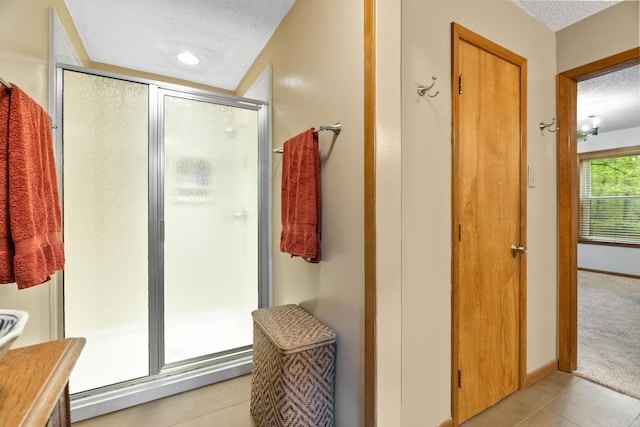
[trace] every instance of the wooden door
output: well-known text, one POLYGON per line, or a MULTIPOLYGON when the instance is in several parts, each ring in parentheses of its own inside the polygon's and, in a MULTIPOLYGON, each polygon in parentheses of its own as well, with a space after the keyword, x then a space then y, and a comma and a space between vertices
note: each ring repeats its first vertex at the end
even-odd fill
POLYGON ((524 266, 523 250, 512 253, 511 245, 524 246, 525 192, 523 176, 525 153, 526 60, 454 24, 454 68, 453 209, 453 364, 454 369, 453 384, 454 420, 461 422, 480 412, 515 391, 519 385, 524 345, 524 315, 524 266))

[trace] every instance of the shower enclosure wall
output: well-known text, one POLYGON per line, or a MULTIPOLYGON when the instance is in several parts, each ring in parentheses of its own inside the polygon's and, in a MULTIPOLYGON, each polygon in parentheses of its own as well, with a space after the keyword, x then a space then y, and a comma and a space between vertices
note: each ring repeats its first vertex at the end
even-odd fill
POLYGON ((267 145, 267 107, 261 102, 98 73, 73 67, 59 69, 63 134, 59 155, 63 200, 64 234, 67 261, 64 276, 64 335, 87 337, 87 344, 70 379, 73 418, 77 420, 249 372, 252 340, 251 311, 267 304, 269 287, 268 218, 269 149, 267 145))

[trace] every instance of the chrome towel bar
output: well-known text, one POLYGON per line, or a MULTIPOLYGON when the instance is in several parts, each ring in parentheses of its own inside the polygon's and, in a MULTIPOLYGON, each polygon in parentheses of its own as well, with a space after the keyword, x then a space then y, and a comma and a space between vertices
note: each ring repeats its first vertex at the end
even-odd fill
MULTIPOLYGON (((326 130, 334 132, 336 136, 340 134, 342 129, 342 127, 341 123, 336 123, 332 125, 325 125, 319 126, 316 130, 315 128, 315 132, 325 131, 326 130)), ((278 147, 280 148, 272 149, 273 153, 283 154, 283 147, 278 147)))
POLYGON ((4 85, 10 94, 12 88, 11 84, 6 81, 1 77, 0 78, 0 84, 4 85))

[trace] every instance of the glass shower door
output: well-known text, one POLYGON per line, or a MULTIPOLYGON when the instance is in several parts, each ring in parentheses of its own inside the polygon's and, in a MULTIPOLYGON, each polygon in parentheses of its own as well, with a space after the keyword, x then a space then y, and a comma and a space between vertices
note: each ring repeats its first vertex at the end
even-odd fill
POLYGON ((168 365, 252 345, 251 311, 258 308, 258 111, 213 103, 195 96, 190 97, 162 90, 160 99, 163 110, 163 127, 164 173, 161 220, 163 235, 164 364, 168 365))
POLYGON ((87 337, 87 343, 71 376, 71 392, 76 393, 149 375, 148 292, 148 140, 149 90, 147 85, 64 70, 63 183, 63 210, 66 263, 64 274, 64 316, 66 336, 87 337))
POLYGON ((63 279, 64 336, 84 336, 88 341, 71 376, 72 410, 80 417, 89 417, 251 372, 252 311, 269 303, 269 159, 267 110, 262 102, 199 91, 171 89, 146 81, 131 81, 125 76, 99 75, 89 70, 57 70, 63 83, 61 92, 62 132, 58 161, 62 172, 64 237, 67 258, 63 279))

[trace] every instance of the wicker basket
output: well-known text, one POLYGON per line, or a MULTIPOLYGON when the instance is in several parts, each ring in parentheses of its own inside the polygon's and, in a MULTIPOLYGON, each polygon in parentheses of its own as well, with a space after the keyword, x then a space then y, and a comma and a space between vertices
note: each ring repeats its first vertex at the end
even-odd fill
POLYGON ((252 313, 254 324, 253 372, 251 388, 251 417, 256 427, 332 427, 334 422, 333 403, 334 387, 336 333, 297 305, 291 304, 265 309, 257 310, 252 313))

